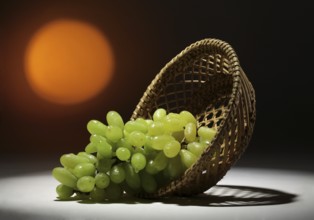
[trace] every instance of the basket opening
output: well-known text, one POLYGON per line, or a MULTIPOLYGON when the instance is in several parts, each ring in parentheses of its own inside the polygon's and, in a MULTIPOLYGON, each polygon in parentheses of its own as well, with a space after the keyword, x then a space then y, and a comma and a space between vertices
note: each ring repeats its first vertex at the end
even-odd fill
POLYGON ((225 115, 232 91, 233 83, 233 78, 229 71, 229 60, 220 54, 202 54, 187 62, 184 61, 175 63, 171 68, 166 69, 162 76, 154 87, 152 92, 156 95, 154 100, 149 100, 152 102, 148 113, 149 117, 153 117, 150 115, 156 108, 165 108, 169 112, 174 112, 178 113, 183 110, 187 110, 196 116, 200 126, 204 125, 218 129, 225 115))

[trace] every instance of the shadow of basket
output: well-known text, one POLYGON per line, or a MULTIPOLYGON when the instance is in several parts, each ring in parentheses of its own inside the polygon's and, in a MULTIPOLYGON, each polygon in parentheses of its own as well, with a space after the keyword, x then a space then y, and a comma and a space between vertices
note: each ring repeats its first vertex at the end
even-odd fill
POLYGON ((281 191, 272 189, 256 187, 246 186, 224 185, 216 185, 209 190, 205 193, 194 196, 188 197, 170 197, 166 199, 162 199, 158 201, 168 204, 176 204, 184 206, 201 206, 224 207, 249 206, 276 205, 290 203, 294 202, 297 196, 296 195, 281 191))

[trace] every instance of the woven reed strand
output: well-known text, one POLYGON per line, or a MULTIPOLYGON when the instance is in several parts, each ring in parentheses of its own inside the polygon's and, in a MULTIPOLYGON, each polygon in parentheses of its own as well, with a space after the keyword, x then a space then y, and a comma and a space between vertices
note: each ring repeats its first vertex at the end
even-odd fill
POLYGON ((143 193, 138 196, 149 198, 167 197, 173 195, 188 196, 201 193, 218 183, 246 149, 252 135, 256 116, 255 104, 256 102, 254 89, 247 77, 240 66, 238 58, 232 47, 226 42, 216 39, 205 39, 194 43, 188 47, 175 57, 158 73, 145 92, 135 109, 131 118, 134 119, 140 117, 151 118, 154 111, 158 108, 164 108, 169 112, 179 112, 186 109, 196 115, 198 122, 198 126, 204 125, 215 128, 218 131, 210 147, 207 148, 195 164, 191 167, 178 179, 171 182, 165 186, 160 187, 157 192, 149 194, 143 193))

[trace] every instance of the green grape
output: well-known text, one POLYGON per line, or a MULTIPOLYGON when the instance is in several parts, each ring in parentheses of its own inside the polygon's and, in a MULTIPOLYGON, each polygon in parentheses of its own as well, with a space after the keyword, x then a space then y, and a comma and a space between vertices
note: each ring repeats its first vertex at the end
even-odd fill
POLYGON ((120 127, 113 125, 109 125, 107 130, 106 137, 111 141, 115 143, 120 140, 123 136, 123 131, 120 127))
POLYGON ((137 189, 134 189, 129 186, 126 182, 125 182, 121 184, 121 186, 123 190, 129 197, 132 196, 137 196, 141 191, 141 187, 137 189))
POLYGON ((95 177, 95 183, 96 187, 100 189, 104 189, 108 187, 110 183, 110 177, 105 173, 100 173, 102 172, 98 173, 97 173, 95 177))
POLYGON ((115 111, 109 111, 106 116, 106 119, 109 126, 116 126, 120 128, 122 130, 124 126, 124 123, 122 118, 120 114, 115 111))
POLYGON ((157 187, 157 183, 156 181, 152 175, 145 173, 147 172, 142 172, 141 175, 141 182, 142 188, 143 188, 145 192, 150 193, 152 193, 156 191, 158 186, 157 187))
POLYGON ((94 165, 90 163, 81 163, 76 165, 73 171, 73 174, 78 178, 80 178, 84 176, 94 176, 96 170, 94 165))
POLYGON ((143 124, 141 125, 145 128, 142 130, 137 130, 142 132, 145 134, 146 134, 148 130, 148 125, 145 119, 141 118, 137 118, 135 121, 140 124, 143 124))
POLYGON ((62 155, 60 159, 60 163, 65 167, 67 168, 71 168, 73 169, 77 164, 82 163, 88 163, 89 161, 89 159, 85 157, 81 156, 78 156, 72 153, 70 154, 66 154, 62 155))
POLYGON ((88 122, 87 126, 87 130, 88 130, 90 134, 95 134, 103 136, 107 135, 106 134, 107 126, 105 125, 101 122, 97 120, 92 120, 88 122))
POLYGON ((118 165, 114 165, 111 169, 110 173, 110 177, 111 181, 118 184, 118 183, 122 183, 125 179, 125 171, 122 166, 118 165))
POLYGON ((127 184, 131 189, 135 190, 140 189, 141 185, 140 177, 138 173, 136 173, 133 167, 130 163, 125 163, 124 166, 125 172, 126 174, 125 179, 127 184))
POLYGON ((149 126, 154 122, 152 119, 151 119, 146 119, 145 121, 148 127, 149 126))
POLYGON ((170 141, 165 145, 163 149, 163 153, 164 153, 166 157, 171 158, 172 158, 178 155, 180 151, 181 147, 181 145, 177 140, 174 140, 170 141))
POLYGON ((125 139, 127 138, 121 138, 117 143, 117 147, 119 148, 124 147, 122 148, 127 148, 131 153, 133 152, 133 148, 131 144, 125 139))
POLYGON ((167 113, 165 109, 161 108, 160 108, 156 110, 153 115, 153 120, 155 121, 159 121, 163 120, 164 116, 165 117, 167 113))
POLYGON ((95 143, 89 143, 85 148, 85 152, 90 154, 93 153, 97 152, 97 147, 95 143))
POLYGON ((122 147, 118 148, 116 151, 116 155, 118 159, 122 161, 126 161, 131 157, 131 153, 129 149, 122 147))
POLYGON ((146 136, 146 142, 143 149, 143 154, 147 156, 153 155, 156 154, 157 151, 151 147, 151 139, 153 139, 149 136, 146 136))
POLYGON ((115 162, 115 159, 109 159, 101 158, 103 159, 99 159, 96 165, 97 170, 100 172, 101 172, 105 173, 110 171, 113 163, 115 162))
POLYGON ((97 144, 102 141, 106 141, 107 139, 104 137, 97 134, 92 134, 89 139, 89 140, 91 143, 96 145, 97 144))
POLYGON ((93 189, 95 185, 95 178, 90 176, 84 176, 80 178, 79 178, 77 182, 77 187, 79 191, 84 192, 91 192, 93 189))
POLYGON ((186 110, 182 111, 178 114, 180 115, 182 120, 183 120, 187 123, 192 123, 196 125, 197 125, 197 121, 195 117, 188 111, 184 111, 186 110))
POLYGON ((196 162, 197 158, 194 154, 187 150, 183 149, 181 149, 180 153, 180 157, 182 162, 186 168, 189 168, 190 167, 196 162))
POLYGON ((124 129, 126 131, 129 133, 133 132, 134 131, 139 131, 145 134, 147 131, 147 127, 148 127, 145 121, 144 122, 144 123, 138 120, 134 121, 129 121, 125 124, 124 129))
POLYGON ((139 172, 141 170, 145 168, 146 164, 146 157, 141 153, 136 153, 132 155, 131 159, 131 163, 135 171, 135 172, 139 172))
POLYGON ((62 199, 66 199, 70 198, 73 194, 74 193, 73 188, 67 186, 62 184, 60 184, 56 187, 56 191, 57 193, 59 198, 62 199))
POLYGON ((97 202, 101 202, 105 201, 106 197, 106 193, 104 189, 99 189, 101 188, 94 187, 92 191, 90 192, 90 196, 93 201, 97 202))
POLYGON ((106 140, 102 140, 98 143, 97 144, 97 154, 98 152, 101 156, 102 157, 108 159, 112 157, 112 147, 106 140))
POLYGON ((212 128, 210 128, 205 126, 201 126, 198 130, 198 136, 204 140, 204 139, 210 141, 212 140, 216 133, 216 132, 217 131, 212 128))
POLYGON ((146 165, 145 170, 146 172, 153 175, 158 173, 159 171, 156 167, 154 163, 154 160, 152 159, 148 161, 146 165))
POLYGON ((180 158, 180 156, 176 156, 176 157, 170 159, 168 163, 168 165, 165 170, 167 172, 167 176, 171 179, 169 180, 173 180, 177 178, 183 173, 183 169, 182 164, 180 158))
POLYGON ((97 158, 93 155, 89 153, 85 152, 80 152, 76 155, 81 156, 87 158, 89 161, 89 163, 96 164, 97 160, 97 158))
POLYGON ((148 126, 148 130, 147 134, 151 136, 155 136, 159 135, 164 134, 165 129, 164 128, 164 123, 160 121, 155 121, 157 122, 153 122, 148 126))
POLYGON ((106 189, 106 197, 110 200, 117 200, 121 198, 123 194, 123 190, 122 189, 119 185, 114 183, 110 183, 110 184, 106 189))
POLYGON ((164 169, 165 169, 168 163, 168 159, 163 152, 159 152, 155 158, 154 161, 153 166, 154 164, 155 170, 156 168, 159 172, 160 171, 164 169))
POLYGON ((180 130, 182 131, 173 132, 172 135, 174 138, 176 140, 181 143, 182 141, 183 143, 184 137, 184 130, 180 130))
POLYGON ((89 200, 90 198, 90 193, 86 193, 78 191, 75 192, 76 196, 76 199, 79 200, 89 200))
POLYGON ((57 167, 52 170, 52 174, 54 178, 64 185, 68 186, 69 187, 74 188, 76 187, 77 179, 70 171, 65 168, 59 167, 57 167))
POLYGON ((160 136, 156 136, 152 138, 151 143, 151 147, 156 150, 163 150, 164 146, 169 142, 175 139, 170 135, 158 135, 160 136))
POLYGON ((127 139, 127 140, 131 145, 136 147, 140 147, 144 146, 144 145, 146 141, 146 137, 144 133, 138 131, 134 131, 130 133, 127 139))
POLYGON ((192 153, 198 157, 200 157, 200 156, 203 152, 206 146, 205 144, 197 142, 192 142, 187 145, 187 150, 188 150, 192 153))
POLYGON ((195 141, 196 137, 196 125, 194 123, 188 122, 190 123, 187 123, 184 130, 184 134, 185 138, 188 143, 195 141))
POLYGON ((164 128, 168 133, 177 132, 183 130, 184 125, 183 125, 182 121, 177 118, 174 118, 168 116, 168 115, 164 118, 163 123, 164 121, 164 128))

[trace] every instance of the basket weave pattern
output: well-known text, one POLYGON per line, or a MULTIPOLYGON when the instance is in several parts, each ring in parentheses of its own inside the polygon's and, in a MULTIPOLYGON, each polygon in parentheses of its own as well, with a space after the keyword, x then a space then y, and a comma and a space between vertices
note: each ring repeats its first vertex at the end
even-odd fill
POLYGON ((155 78, 148 87, 140 101, 133 112, 132 119, 140 117, 151 118, 154 111, 158 108, 164 108, 169 112, 179 112, 186 109, 195 115, 198 121, 198 126, 204 125, 217 129, 217 133, 212 142, 211 147, 207 148, 195 164, 191 167, 178 179, 158 189, 157 193, 147 194, 141 194, 140 196, 148 198, 155 198, 176 195, 187 196, 201 193, 213 186, 221 179, 238 159, 245 150, 250 140, 253 130, 256 116, 255 103, 255 94, 254 89, 240 66, 238 58, 232 47, 226 42, 216 39, 204 39, 189 46, 174 58, 157 74, 155 78))

